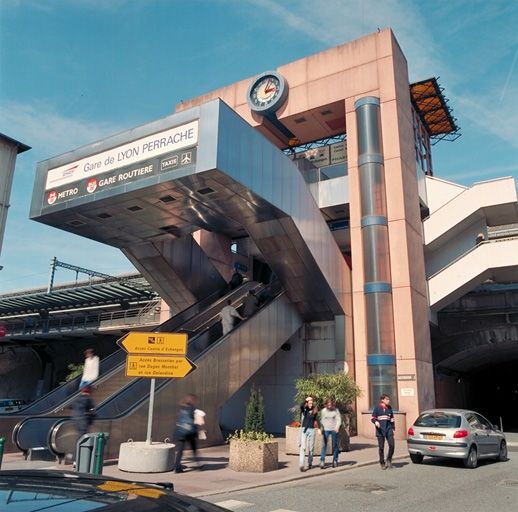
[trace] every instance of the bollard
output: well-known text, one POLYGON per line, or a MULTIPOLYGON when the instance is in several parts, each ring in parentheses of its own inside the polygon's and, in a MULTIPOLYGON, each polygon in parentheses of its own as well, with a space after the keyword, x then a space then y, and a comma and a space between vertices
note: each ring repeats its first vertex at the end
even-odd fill
POLYGON ((97 436, 97 441, 95 444, 94 461, 93 474, 99 475, 102 474, 103 464, 103 455, 105 440, 105 435, 103 432, 99 432, 97 436))
POLYGON ((4 437, 0 437, 0 469, 1 469, 3 457, 5 441, 5 439, 4 437))

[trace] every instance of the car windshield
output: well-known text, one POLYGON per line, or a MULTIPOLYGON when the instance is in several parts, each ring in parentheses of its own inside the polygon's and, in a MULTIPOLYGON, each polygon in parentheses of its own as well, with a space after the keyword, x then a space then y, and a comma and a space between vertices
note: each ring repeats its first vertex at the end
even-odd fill
POLYGON ((456 428, 460 427, 461 421, 461 416, 454 413, 435 411, 433 412, 427 412, 420 415, 416 421, 414 425, 420 427, 452 428, 456 428))

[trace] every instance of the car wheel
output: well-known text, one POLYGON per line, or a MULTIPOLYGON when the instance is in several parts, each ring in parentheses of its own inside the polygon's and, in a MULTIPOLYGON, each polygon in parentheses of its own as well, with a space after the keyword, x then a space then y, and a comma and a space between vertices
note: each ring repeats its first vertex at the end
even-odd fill
POLYGON ((507 448, 506 441, 504 440, 502 440, 500 446, 499 454, 498 456, 498 460, 503 462, 508 460, 507 457, 507 448))
POLYGON ((424 458, 422 454, 410 453, 410 458, 413 463, 418 464, 422 463, 423 459, 424 458))
POLYGON ((475 446, 471 446, 467 458, 463 460, 464 464, 465 467, 468 468, 473 469, 477 467, 478 461, 478 457, 477 450, 475 446))

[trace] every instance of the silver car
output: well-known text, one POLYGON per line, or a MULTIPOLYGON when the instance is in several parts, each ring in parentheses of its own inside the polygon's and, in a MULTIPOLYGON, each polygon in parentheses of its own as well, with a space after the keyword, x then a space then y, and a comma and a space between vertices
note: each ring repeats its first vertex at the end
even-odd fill
POLYGON ((494 458, 503 461, 507 460, 507 447, 505 435, 496 426, 491 424, 487 419, 478 413, 470 410, 454 409, 435 409, 422 412, 408 431, 407 441, 409 454, 413 463, 421 464, 424 456, 453 458, 462 459, 466 468, 476 468, 479 459, 494 458))

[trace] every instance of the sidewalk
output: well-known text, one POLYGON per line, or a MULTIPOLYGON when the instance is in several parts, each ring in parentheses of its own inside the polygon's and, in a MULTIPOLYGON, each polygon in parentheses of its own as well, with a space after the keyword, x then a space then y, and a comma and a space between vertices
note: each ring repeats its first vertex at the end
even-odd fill
MULTIPOLYGON (((173 482, 176 492, 199 497, 301 479, 343 471, 366 465, 373 465, 372 471, 381 471, 378 465, 378 449, 376 440, 355 437, 351 438, 351 450, 340 454, 338 468, 331 468, 331 456, 326 457, 327 465, 323 471, 319 467, 319 456, 315 457, 313 468, 303 473, 299 469, 298 456, 284 454, 285 438, 279 438, 279 470, 263 473, 250 473, 236 472, 228 468, 229 445, 224 445, 206 448, 199 450, 200 461, 203 465, 203 471, 196 470, 188 451, 185 460, 186 471, 180 475, 173 472, 157 473, 130 473, 119 470, 116 461, 106 461, 103 470, 103 475, 143 482, 173 482)), ((24 461, 22 454, 5 454, 1 469, 62 469, 72 470, 71 465, 58 465, 51 461, 24 461)), ((396 441, 394 461, 408 456, 406 441, 396 441)))

